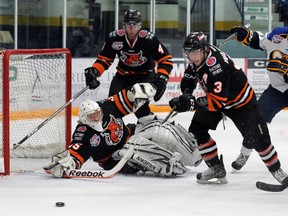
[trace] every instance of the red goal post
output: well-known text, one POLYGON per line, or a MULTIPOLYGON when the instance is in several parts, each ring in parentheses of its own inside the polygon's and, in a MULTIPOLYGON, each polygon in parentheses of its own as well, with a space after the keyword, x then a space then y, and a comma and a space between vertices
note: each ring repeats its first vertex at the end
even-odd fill
POLYGON ((52 119, 43 127, 17 148, 13 150, 13 144, 17 143, 34 129, 64 104, 71 99, 72 92, 71 55, 69 49, 63 48, 57 49, 29 49, 5 50, 0 52, 1 64, 0 69, 2 76, 0 87, 1 94, 0 99, 0 134, 2 139, 0 139, 0 175, 9 175, 13 168, 10 162, 10 158, 48 158, 61 151, 70 143, 71 137, 71 105, 67 106, 64 110, 52 119))

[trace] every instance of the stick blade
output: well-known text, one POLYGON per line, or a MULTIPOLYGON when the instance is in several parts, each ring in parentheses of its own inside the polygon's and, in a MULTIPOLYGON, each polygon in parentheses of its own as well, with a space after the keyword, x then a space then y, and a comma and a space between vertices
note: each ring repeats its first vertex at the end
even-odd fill
POLYGON ((279 184, 280 185, 273 184, 269 184, 264 182, 258 181, 256 183, 256 187, 261 190, 271 192, 281 192, 285 190, 288 186, 288 177, 284 179, 282 184, 281 185, 279 184))

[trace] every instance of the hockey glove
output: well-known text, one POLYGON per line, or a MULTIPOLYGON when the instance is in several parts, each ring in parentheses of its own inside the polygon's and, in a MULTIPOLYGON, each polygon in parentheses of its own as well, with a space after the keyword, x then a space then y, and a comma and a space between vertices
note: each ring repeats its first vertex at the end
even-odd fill
POLYGON ((164 92, 165 92, 169 77, 163 74, 157 73, 156 74, 154 77, 154 78, 151 83, 156 89, 156 93, 154 97, 154 101, 156 102, 163 96, 164 92))
POLYGON ((97 70, 97 69, 93 67, 89 67, 84 70, 84 71, 86 82, 86 86, 89 86, 89 89, 93 90, 97 88, 100 84, 101 83, 97 80, 97 77, 101 76, 100 75, 100 74, 97 70))
POLYGON ((272 72, 284 73, 282 74, 287 75, 288 69, 288 61, 284 59, 276 58, 277 59, 273 59, 266 61, 268 62, 267 69, 268 70, 272 72))
POLYGON ((240 42, 242 42, 243 45, 245 45, 249 46, 253 38, 253 31, 250 30, 245 27, 239 26, 234 26, 230 31, 230 33, 234 34, 235 32, 236 34, 234 38, 236 40, 240 42))
POLYGON ((195 97, 191 95, 181 95, 178 97, 176 97, 170 100, 169 102, 169 106, 172 108, 176 107, 175 108, 175 111, 180 112, 178 113, 189 111, 193 111, 195 108, 195 97))
POLYGON ((186 69, 184 73, 183 77, 180 83, 180 88, 182 93, 186 92, 188 91, 186 89, 190 90, 187 92, 192 93, 196 87, 197 83, 197 79, 195 75, 196 72, 192 71, 188 69, 186 69))

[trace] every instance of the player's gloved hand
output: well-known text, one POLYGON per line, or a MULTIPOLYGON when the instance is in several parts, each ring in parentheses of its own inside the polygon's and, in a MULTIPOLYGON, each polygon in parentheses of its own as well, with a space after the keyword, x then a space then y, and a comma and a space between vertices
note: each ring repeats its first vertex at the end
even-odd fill
POLYGON ((84 70, 84 72, 86 81, 86 85, 90 87, 88 88, 92 90, 97 88, 100 84, 101 83, 97 80, 97 77, 101 76, 100 75, 100 74, 97 70, 97 69, 93 67, 89 67, 84 70))
POLYGON ((156 102, 163 96, 164 92, 165 92, 169 77, 163 74, 157 73, 156 74, 154 77, 154 78, 151 83, 156 89, 156 93, 154 97, 154 101, 156 102))
POLYGON ((175 111, 180 112, 193 111, 195 108, 195 97, 192 95, 181 95, 178 97, 176 97, 170 100, 169 102, 169 106, 172 108, 176 107, 175 108, 175 111))
POLYGON ((284 59, 280 58, 275 58, 277 59, 271 59, 266 62, 268 62, 267 66, 267 70, 272 71, 270 72, 274 72, 283 73, 285 75, 287 75, 288 69, 288 61, 284 59))
POLYGON ((180 83, 180 88, 182 93, 187 92, 186 88, 187 90, 188 88, 188 92, 191 93, 193 92, 196 87, 197 83, 196 72, 194 70, 190 69, 187 68, 184 72, 183 78, 182 79, 180 83))
POLYGON ((232 34, 237 33, 234 39, 240 42, 242 42, 243 45, 245 45, 249 46, 253 38, 253 31, 250 30, 245 27, 241 26, 233 26, 235 27, 231 28, 230 33, 232 34))
POLYGON ((196 100, 197 109, 208 110, 208 104, 207 97, 203 96, 204 97, 198 97, 196 100))

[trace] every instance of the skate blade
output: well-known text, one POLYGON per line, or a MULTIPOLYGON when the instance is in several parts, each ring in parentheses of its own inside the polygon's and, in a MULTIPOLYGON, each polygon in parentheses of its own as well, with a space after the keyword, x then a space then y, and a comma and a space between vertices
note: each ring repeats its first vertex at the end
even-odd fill
POLYGON ((208 180, 201 180, 197 179, 197 183, 202 184, 227 184, 228 182, 226 177, 222 177, 224 178, 215 178, 208 180))
POLYGON ((232 169, 231 173, 233 174, 238 173, 241 171, 233 168, 232 169))

